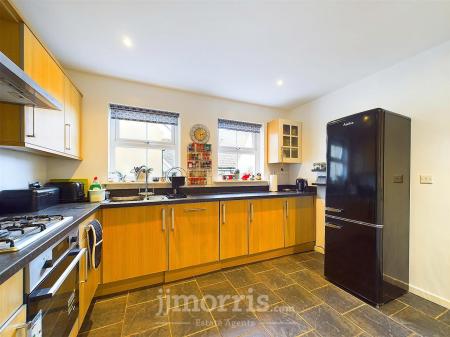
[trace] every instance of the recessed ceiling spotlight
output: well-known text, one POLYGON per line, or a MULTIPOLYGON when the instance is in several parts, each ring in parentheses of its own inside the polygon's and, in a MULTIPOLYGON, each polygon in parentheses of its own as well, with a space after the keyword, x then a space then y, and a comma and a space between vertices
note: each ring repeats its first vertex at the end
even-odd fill
POLYGON ((123 43, 126 47, 131 48, 133 46, 133 42, 132 41, 128 36, 124 36, 122 40, 123 43))
POLYGON ((279 86, 283 86, 284 83, 283 80, 280 79, 276 81, 276 85, 279 86))

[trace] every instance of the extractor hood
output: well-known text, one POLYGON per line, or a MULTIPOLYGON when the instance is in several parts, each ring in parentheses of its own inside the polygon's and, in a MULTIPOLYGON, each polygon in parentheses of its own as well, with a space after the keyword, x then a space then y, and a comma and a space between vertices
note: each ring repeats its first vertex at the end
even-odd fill
POLYGON ((62 106, 60 102, 53 97, 28 76, 25 72, 1 52, 0 53, 0 102, 4 102, 50 109, 62 110, 62 106))

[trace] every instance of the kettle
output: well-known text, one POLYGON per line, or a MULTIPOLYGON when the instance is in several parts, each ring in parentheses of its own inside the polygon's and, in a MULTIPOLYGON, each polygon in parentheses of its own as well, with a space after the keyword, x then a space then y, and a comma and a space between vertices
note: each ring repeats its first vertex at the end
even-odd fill
POLYGON ((308 183, 306 179, 304 179, 298 178, 300 179, 296 179, 296 185, 297 191, 302 192, 306 192, 308 188, 308 183))

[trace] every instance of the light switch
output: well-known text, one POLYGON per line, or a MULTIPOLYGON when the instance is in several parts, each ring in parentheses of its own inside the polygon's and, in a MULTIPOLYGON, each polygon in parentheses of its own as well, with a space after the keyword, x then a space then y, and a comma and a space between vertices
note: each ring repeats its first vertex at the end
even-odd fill
POLYGON ((420 175, 420 184, 431 184, 433 183, 432 176, 430 175, 420 175))

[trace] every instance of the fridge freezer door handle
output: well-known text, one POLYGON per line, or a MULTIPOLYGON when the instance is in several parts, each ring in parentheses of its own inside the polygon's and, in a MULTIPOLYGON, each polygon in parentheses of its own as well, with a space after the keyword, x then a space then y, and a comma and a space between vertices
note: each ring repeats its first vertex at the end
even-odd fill
POLYGON ((325 211, 337 213, 342 213, 343 211, 343 209, 339 209, 330 207, 325 207, 325 211))
POLYGON ((327 222, 325 225, 326 227, 340 230, 340 228, 341 230, 343 226, 340 226, 333 224, 327 222))

